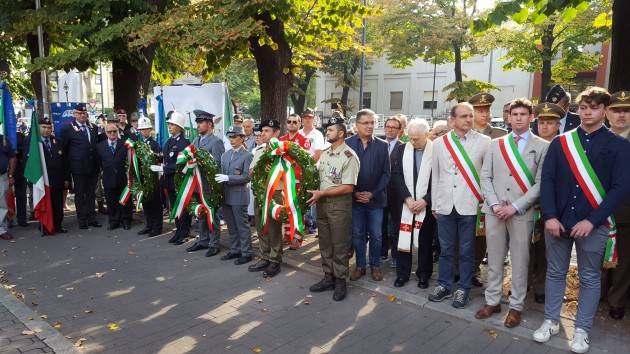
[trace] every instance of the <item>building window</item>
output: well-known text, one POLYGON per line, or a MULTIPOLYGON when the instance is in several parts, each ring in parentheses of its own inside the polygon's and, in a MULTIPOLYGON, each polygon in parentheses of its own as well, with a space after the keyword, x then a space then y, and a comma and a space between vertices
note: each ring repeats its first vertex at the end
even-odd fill
POLYGON ((403 91, 392 91, 394 92, 390 92, 390 110, 402 110, 403 95, 403 91))
POLYGON ((371 109, 371 92, 363 92, 363 96, 362 107, 363 108, 371 109))
POLYGON ((428 110, 433 109, 437 109, 437 91, 424 91, 423 102, 423 109, 428 110))

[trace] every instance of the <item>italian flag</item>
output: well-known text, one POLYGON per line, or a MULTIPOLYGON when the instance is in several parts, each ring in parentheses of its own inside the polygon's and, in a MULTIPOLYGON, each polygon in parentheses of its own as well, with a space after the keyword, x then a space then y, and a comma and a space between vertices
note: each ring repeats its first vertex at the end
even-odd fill
POLYGON ((41 140, 41 135, 37 115, 34 110, 31 120, 31 136, 29 148, 29 154, 24 173, 25 177, 33 186, 33 201, 35 217, 41 224, 44 229, 50 234, 54 233, 53 218, 49 181, 47 171, 43 144, 41 140))

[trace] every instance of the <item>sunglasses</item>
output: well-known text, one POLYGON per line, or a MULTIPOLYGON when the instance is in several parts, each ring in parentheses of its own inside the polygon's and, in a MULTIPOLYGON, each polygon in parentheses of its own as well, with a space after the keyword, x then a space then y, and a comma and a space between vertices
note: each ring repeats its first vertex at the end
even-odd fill
POLYGON ((297 121, 289 120, 288 119, 287 124, 299 124, 299 122, 297 121))

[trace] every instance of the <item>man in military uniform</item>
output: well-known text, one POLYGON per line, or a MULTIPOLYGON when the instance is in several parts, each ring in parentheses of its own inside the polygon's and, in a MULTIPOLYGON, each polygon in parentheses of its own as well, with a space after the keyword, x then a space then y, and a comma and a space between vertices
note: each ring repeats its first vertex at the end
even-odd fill
MULTIPOLYGON (((200 110, 193 110, 196 117, 198 136, 193 140, 193 144, 197 149, 209 151, 214 160, 219 164, 221 163, 221 157, 225 150, 223 142, 221 139, 213 134, 214 129, 213 114, 200 110)), ((219 240, 220 242, 220 226, 218 218, 215 211, 213 228, 211 232, 205 218, 199 218, 199 229, 200 233, 199 238, 194 244, 186 249, 187 252, 194 252, 203 249, 209 249, 206 253, 206 257, 210 257, 219 253, 220 249, 219 240)), ((208 188, 207 185, 203 188, 208 188)), ((204 176, 208 178, 212 177, 204 176)))
POLYGON ((250 180, 249 171, 253 155, 246 148, 244 142, 245 135, 242 128, 234 126, 228 130, 227 135, 232 148, 223 154, 221 160, 221 173, 214 176, 216 182, 223 183, 224 198, 223 203, 223 212, 230 237, 230 251, 220 259, 225 260, 236 259, 234 263, 240 265, 252 261, 251 232, 248 220, 247 208, 249 203, 249 191, 248 184, 250 180))
MULTIPOLYGON (((148 235, 148 237, 153 237, 162 233, 163 223, 162 206, 160 196, 160 185, 159 182, 152 194, 143 196, 143 208, 146 220, 146 224, 144 228, 138 232, 138 235, 148 235)), ((158 164, 162 162, 162 155, 160 146, 151 135, 152 133, 152 125, 150 119, 146 117, 139 118, 138 130, 141 135, 141 141, 149 145, 151 149, 156 156, 158 164)))
MULTIPOLYGON (((281 270, 283 238, 282 233, 281 222, 277 221, 272 218, 268 218, 268 225, 265 233, 263 233, 263 225, 260 225, 260 221, 257 222, 258 227, 259 243, 261 258, 257 263, 248 267, 249 272, 263 271, 263 277, 270 278, 278 274, 281 270)), ((249 173, 251 177, 258 162, 264 152, 269 149, 269 141, 273 138, 278 138, 280 131, 280 125, 278 121, 273 119, 269 119, 261 122, 261 137, 262 145, 258 146, 255 150, 249 173)), ((273 196, 274 201, 281 205, 283 204, 282 187, 280 183, 273 196)), ((261 216, 263 211, 257 208, 255 214, 258 219, 261 216)), ((255 195, 255 198, 264 198, 264 195, 255 195)), ((257 173, 268 173, 266 171, 257 173)), ((265 168, 264 165, 259 168, 265 168)))
MULTIPOLYGON (((186 117, 180 112, 174 111, 167 122, 170 136, 166 142, 163 149, 163 165, 162 170, 164 174, 165 185, 168 191, 169 203, 173 207, 178 193, 175 186, 174 177, 177 171, 176 163, 178 154, 190 144, 189 140, 184 136, 186 117)), ((184 240, 188 238, 191 224, 191 217, 185 209, 177 220, 176 218, 176 231, 168 242, 177 245, 183 244, 184 240)), ((160 169, 154 169, 155 172, 159 172, 160 169)))
MULTIPOLYGON (((558 134, 564 133, 576 128, 580 125, 580 118, 578 114, 569 111, 569 106, 571 102, 571 96, 561 85, 557 84, 552 87, 547 94, 543 102, 552 103, 558 105, 565 111, 565 115, 560 120, 560 124, 558 134)), ((537 122, 534 120, 532 130, 534 134, 538 135, 537 126, 537 122)))
POLYGON ((333 298, 336 302, 344 299, 346 295, 346 279, 349 273, 349 253, 352 243, 352 194, 357 181, 359 170, 359 160, 353 150, 345 144, 346 127, 343 118, 339 116, 330 118, 326 130, 326 138, 331 145, 323 151, 319 161, 318 168, 320 179, 319 190, 310 191, 312 196, 308 203, 318 204, 319 244, 324 274, 324 279, 310 287, 310 292, 320 292, 334 289, 333 298))
MULTIPOLYGON (((630 195, 627 195, 622 203, 613 213, 617 226, 617 241, 618 263, 617 267, 611 270, 609 278, 612 284, 607 294, 608 303, 610 307, 609 312, 610 317, 616 320, 624 319, 626 303, 630 297, 630 276, 627 275, 630 270, 630 195)), ((620 91, 612 95, 607 116, 610 123, 610 127, 612 132, 625 139, 630 141, 630 91, 620 91)))
MULTIPOLYGON (((490 109, 495 100, 494 96, 488 93, 478 93, 470 98, 468 102, 474 107, 473 128, 474 130, 493 139, 504 136, 508 133, 507 130, 497 127, 493 127, 490 123, 492 117, 490 109)), ((483 260, 487 249, 485 236, 475 237, 475 274, 472 281, 472 284, 477 287, 481 287, 483 285, 479 279, 479 267, 483 260)))
POLYGON ((99 171, 96 147, 98 138, 98 131, 96 126, 88 122, 87 112, 84 104, 80 104, 75 107, 74 114, 74 121, 64 127, 61 132, 62 140, 63 154, 66 158, 66 162, 71 173, 74 185, 76 211, 80 229, 88 229, 88 226, 99 227, 103 226, 96 220, 95 205, 95 192, 99 171))

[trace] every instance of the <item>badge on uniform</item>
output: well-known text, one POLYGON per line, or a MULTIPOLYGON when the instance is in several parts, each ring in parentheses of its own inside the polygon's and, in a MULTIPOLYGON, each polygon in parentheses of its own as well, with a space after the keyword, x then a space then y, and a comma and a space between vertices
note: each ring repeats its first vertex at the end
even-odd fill
POLYGON ((58 152, 59 155, 62 155, 62 151, 60 149, 58 152))
POLYGON ((169 157, 173 157, 174 153, 172 150, 169 154, 169 157))

